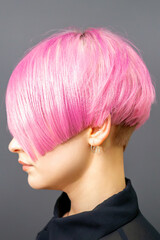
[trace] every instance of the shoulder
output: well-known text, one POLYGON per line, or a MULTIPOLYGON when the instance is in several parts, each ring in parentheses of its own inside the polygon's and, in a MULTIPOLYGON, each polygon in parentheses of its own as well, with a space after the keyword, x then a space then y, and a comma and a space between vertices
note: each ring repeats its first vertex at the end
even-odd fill
POLYGON ((153 240, 160 240, 160 234, 154 227, 144 216, 141 212, 140 210, 138 214, 132 221, 131 221, 126 224, 115 231, 99 239, 106 240, 104 239, 113 240, 153 240))

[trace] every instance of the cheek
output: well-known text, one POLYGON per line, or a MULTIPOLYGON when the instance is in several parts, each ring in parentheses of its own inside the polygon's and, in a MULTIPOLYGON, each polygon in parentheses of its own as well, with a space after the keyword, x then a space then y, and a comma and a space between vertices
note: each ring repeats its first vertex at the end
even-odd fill
POLYGON ((50 161, 49 160, 51 159, 46 159, 45 164, 39 164, 34 168, 32 172, 28 173, 28 182, 31 187, 35 189, 44 189, 63 190, 68 185, 69 185, 77 180, 82 176, 86 169, 88 165, 87 158, 82 154, 78 156, 71 155, 73 156, 68 156, 56 159, 56 157, 50 161))
POLYGON ((82 176, 89 166, 90 164, 88 147, 85 143, 83 139, 80 141, 73 141, 73 142, 61 145, 52 151, 47 153, 47 154, 39 159, 33 171, 28 174, 28 182, 31 187, 37 189, 44 189, 63 190, 67 186, 78 180, 82 176))

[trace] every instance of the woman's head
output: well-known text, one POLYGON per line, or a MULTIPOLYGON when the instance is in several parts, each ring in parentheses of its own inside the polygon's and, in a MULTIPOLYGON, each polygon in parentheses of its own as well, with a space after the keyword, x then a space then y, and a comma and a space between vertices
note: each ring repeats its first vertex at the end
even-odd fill
POLYGON ((151 80, 149 72, 145 64, 140 56, 133 48, 133 44, 123 37, 116 34, 104 28, 89 28, 84 31, 75 28, 71 29, 66 29, 53 34, 42 41, 28 51, 12 72, 7 88, 6 95, 6 107, 8 128, 11 134, 21 145, 24 151, 36 162, 37 157, 36 152, 42 156, 56 147, 70 139, 89 127, 101 126, 110 113, 112 125, 117 125, 117 131, 114 142, 125 147, 134 129, 137 129, 146 122, 150 115, 151 104, 155 101, 155 90, 151 80))

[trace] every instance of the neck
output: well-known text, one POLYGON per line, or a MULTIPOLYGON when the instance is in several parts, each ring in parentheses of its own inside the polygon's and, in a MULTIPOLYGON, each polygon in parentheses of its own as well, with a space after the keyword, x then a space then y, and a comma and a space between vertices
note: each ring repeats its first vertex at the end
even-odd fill
POLYGON ((68 195, 71 201, 71 207, 69 212, 63 216, 73 215, 85 211, 89 211, 96 207, 99 204, 108 198, 117 193, 121 191, 126 187, 125 178, 124 168, 123 155, 123 148, 117 147, 113 147, 105 152, 105 157, 103 154, 99 155, 94 153, 93 154, 90 159, 90 163, 88 167, 84 173, 79 179, 63 189, 68 195))

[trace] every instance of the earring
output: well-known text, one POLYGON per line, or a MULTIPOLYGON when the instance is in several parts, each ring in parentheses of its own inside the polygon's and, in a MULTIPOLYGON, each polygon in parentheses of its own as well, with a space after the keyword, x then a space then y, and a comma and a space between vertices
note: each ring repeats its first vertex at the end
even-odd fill
MULTIPOLYGON (((98 146, 92 146, 91 144, 91 150, 94 154, 95 153, 99 152, 100 154, 100 148, 102 147, 98 146)), ((94 142, 93 141, 93 143, 94 143, 94 142)))
POLYGON ((96 146, 92 146, 91 144, 91 150, 94 154, 96 151, 96 146))

